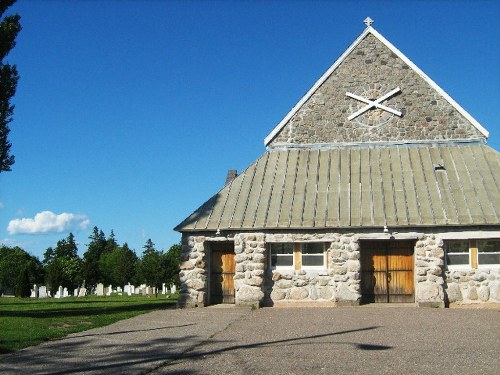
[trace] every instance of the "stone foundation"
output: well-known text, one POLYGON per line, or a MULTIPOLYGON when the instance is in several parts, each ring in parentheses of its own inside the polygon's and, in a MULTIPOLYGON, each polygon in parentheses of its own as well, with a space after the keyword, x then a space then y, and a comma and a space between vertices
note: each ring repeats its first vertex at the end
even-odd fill
POLYGON ((445 272, 446 284, 446 295, 448 303, 461 303, 500 302, 500 269, 472 269, 470 270, 449 270, 445 272))

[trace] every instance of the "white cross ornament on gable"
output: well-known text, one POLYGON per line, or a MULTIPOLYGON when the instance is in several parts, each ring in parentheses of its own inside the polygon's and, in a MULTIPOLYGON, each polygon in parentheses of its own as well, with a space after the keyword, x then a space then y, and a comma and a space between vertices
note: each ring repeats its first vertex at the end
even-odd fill
POLYGON ((368 17, 362 22, 364 22, 366 26, 370 26, 375 22, 369 17, 368 17))
POLYGON ((347 96, 360 101, 367 104, 367 105, 349 116, 347 120, 352 120, 374 107, 378 108, 391 113, 400 117, 402 116, 402 112, 384 105, 380 103, 391 97, 400 91, 400 87, 396 87, 396 88, 390 91, 384 95, 379 98, 375 100, 368 99, 356 94, 346 92, 347 96))

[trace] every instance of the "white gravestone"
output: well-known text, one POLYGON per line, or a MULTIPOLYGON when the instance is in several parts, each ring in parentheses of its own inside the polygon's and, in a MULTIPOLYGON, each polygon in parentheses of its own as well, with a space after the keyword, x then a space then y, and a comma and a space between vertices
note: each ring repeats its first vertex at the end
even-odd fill
POLYGON ((171 292, 173 295, 176 291, 176 286, 177 285, 173 284, 171 286, 171 292))
POLYGON ((63 290, 63 298, 65 298, 69 296, 68 289, 65 287, 63 290))
POLYGON ((102 283, 98 283, 96 289, 96 295, 99 296, 103 296, 104 294, 104 285, 102 283))
POLYGON ((35 285, 34 283, 33 288, 31 291, 31 296, 29 297, 33 298, 37 298, 38 296, 38 288, 36 284, 35 285))
POLYGON ((47 298, 47 291, 46 286, 40 286, 39 291, 39 298, 47 298))
POLYGON ((59 286, 59 287, 54 297, 55 298, 62 298, 63 289, 62 286, 59 286))

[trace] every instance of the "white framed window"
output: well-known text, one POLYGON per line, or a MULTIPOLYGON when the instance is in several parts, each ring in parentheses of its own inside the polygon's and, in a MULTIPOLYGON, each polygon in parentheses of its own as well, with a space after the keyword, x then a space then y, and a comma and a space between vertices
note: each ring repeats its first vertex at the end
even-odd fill
POLYGON ((325 268, 325 243, 302 243, 300 247, 301 253, 301 262, 302 268, 309 268, 313 267, 318 268, 325 268))
POLYGON ((272 269, 287 269, 285 268, 294 269, 294 247, 292 243, 271 243, 270 246, 270 258, 271 256, 270 263, 272 269))
POLYGON ((326 244, 322 242, 312 243, 272 243, 269 245, 270 263, 270 269, 283 269, 294 270, 316 268, 326 268, 326 244))
POLYGON ((469 240, 451 240, 445 242, 446 262, 449 269, 466 268, 470 268, 471 266, 469 243, 469 240))
POLYGON ((479 268, 489 268, 493 267, 496 268, 500 268, 500 239, 494 239, 490 240, 477 240, 477 261, 479 268))
POLYGON ((500 239, 481 239, 479 240, 473 239, 467 240, 446 240, 445 242, 446 264, 449 269, 461 269, 494 268, 500 268, 500 239))

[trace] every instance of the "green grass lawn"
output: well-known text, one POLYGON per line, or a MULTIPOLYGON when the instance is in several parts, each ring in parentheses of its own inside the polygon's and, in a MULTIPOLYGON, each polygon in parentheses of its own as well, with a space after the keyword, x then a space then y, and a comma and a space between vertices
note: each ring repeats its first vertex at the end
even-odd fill
POLYGON ((61 299, 42 299, 0 298, 0 354, 11 352, 26 347, 38 344, 42 342, 63 337, 70 333, 78 332, 106 325, 155 310, 175 307, 176 299, 173 295, 169 300, 164 296, 152 297, 132 295, 134 296, 110 296, 104 297, 90 296, 77 298, 73 297, 61 299))

